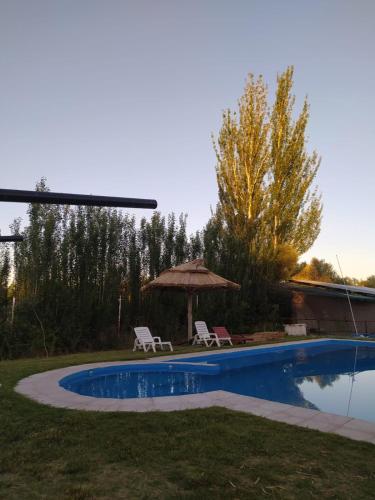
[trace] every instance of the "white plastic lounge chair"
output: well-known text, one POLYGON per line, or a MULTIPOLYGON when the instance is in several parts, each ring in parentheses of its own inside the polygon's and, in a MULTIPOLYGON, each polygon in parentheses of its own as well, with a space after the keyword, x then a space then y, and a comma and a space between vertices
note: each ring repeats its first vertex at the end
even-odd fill
POLYGON ((162 342, 160 337, 153 337, 148 327, 135 327, 134 330, 136 337, 134 344, 133 351, 136 351, 137 349, 141 350, 143 349, 145 353, 151 349, 155 352, 157 347, 159 346, 161 350, 164 350, 164 346, 167 346, 173 352, 173 348, 171 342, 166 341, 162 342))
POLYGON ((218 337, 215 333, 210 333, 207 328, 205 321, 196 321, 195 326, 197 333, 194 337, 193 341, 193 345, 200 345, 204 344, 207 347, 211 347, 214 343, 219 347, 221 346, 220 341, 218 337))

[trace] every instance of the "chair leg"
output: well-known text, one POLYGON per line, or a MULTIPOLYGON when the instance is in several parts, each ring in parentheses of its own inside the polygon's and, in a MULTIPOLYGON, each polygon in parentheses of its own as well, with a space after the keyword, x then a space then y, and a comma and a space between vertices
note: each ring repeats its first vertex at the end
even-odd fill
POLYGON ((156 352, 155 349, 155 344, 151 343, 145 343, 143 344, 145 352, 147 352, 151 349, 155 352, 156 352))

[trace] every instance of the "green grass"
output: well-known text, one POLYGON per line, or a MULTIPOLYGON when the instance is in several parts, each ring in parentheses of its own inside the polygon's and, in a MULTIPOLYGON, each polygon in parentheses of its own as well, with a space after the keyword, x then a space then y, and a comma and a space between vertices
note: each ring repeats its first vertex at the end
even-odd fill
MULTIPOLYGON (((375 478, 375 446, 337 436, 292 426, 249 415, 220 408, 166 413, 155 412, 146 414, 85 412, 59 409, 41 405, 17 394, 13 389, 18 380, 33 373, 74 364, 102 361, 143 358, 144 354, 125 351, 106 352, 63 356, 47 359, 34 359, 0 362, 0 499, 7 499, 180 499, 251 499, 266 498, 299 499, 310 498, 365 499, 374 498, 375 478)), ((177 351, 187 352, 186 348, 177 351)))

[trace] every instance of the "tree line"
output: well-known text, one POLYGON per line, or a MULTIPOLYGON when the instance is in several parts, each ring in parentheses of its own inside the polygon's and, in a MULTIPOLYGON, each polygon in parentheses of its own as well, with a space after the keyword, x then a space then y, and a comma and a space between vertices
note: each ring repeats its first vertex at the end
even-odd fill
MULTIPOLYGON (((186 215, 170 214, 166 217, 155 211, 148 221, 144 217, 137 223, 135 217, 114 209, 33 204, 28 209, 28 222, 21 231, 21 220, 13 221, 13 234, 22 234, 24 241, 15 245, 12 254, 9 246, 3 246, 0 252, 1 333, 0 338, 0 353, 2 358, 39 354, 46 355, 129 345, 133 340, 132 327, 141 324, 149 325, 153 332, 175 342, 186 338, 186 295, 180 292, 160 291, 141 293, 142 285, 159 275, 163 270, 197 258, 204 258, 207 266, 214 271, 243 285, 241 292, 204 292, 194 303, 194 314, 212 325, 219 322, 231 328, 252 331, 259 323, 277 321, 278 317, 270 300, 266 281, 262 277, 263 270, 254 265, 248 269, 241 267, 244 263, 238 255, 239 249, 223 229, 216 216, 200 231, 188 237, 186 215)), ((43 179, 37 185, 36 190, 48 189, 43 179)))
MULTIPOLYGON (((288 67, 278 78, 273 102, 269 103, 268 89, 262 77, 256 79, 250 74, 236 111, 226 110, 218 137, 213 142, 217 160, 216 169, 219 200, 216 209, 205 226, 194 235, 187 235, 186 215, 153 213, 149 220, 143 219, 137 224, 134 217, 115 209, 32 204, 28 211, 28 223, 21 232, 21 221, 15 220, 12 229, 14 234, 22 233, 24 241, 14 246, 13 267, 9 252, 5 248, 0 255, 0 281, 2 304, 0 356, 7 357, 38 353, 72 352, 76 350, 110 347, 132 341, 131 327, 141 324, 149 325, 156 334, 175 341, 186 336, 186 298, 183 293, 163 292, 140 294, 141 286, 158 275, 162 270, 202 256, 207 266, 213 271, 242 285, 239 293, 210 292, 201 294, 194 304, 195 316, 206 320, 209 325, 222 324, 238 332, 248 332, 258 328, 278 327, 284 314, 277 292, 277 282, 294 274, 298 257, 312 246, 320 230, 322 206, 314 181, 320 162, 317 152, 307 152, 306 130, 309 116, 309 107, 306 99, 299 114, 294 111, 295 99, 292 93, 294 68, 288 67)), ((43 179, 35 189, 42 190, 48 189, 43 179)))
POLYGON ((298 263, 295 269, 295 273, 292 277, 296 279, 308 280, 332 283, 352 285, 355 286, 361 286, 375 288, 375 276, 371 275, 363 280, 348 276, 342 276, 337 273, 332 264, 328 263, 324 259, 320 259, 313 257, 309 263, 304 262, 298 263))
MULTIPOLYGON (((28 225, 20 232, 20 220, 14 221, 13 232, 24 236, 24 241, 14 246, 14 272, 12 276, 9 249, 3 249, 0 258, 0 282, 3 308, 1 346, 2 357, 31 353, 71 352, 76 350, 107 347, 122 343, 129 334, 131 327, 142 322, 155 324, 156 329, 161 322, 165 323, 165 335, 170 336, 181 329, 178 313, 183 309, 182 297, 175 294, 160 293, 161 297, 141 295, 140 289, 146 280, 155 278, 162 270, 202 256, 202 242, 199 234, 187 237, 185 214, 177 217, 173 213, 165 217, 155 211, 149 221, 144 218, 137 225, 135 217, 114 209, 93 207, 78 207, 32 204, 28 210, 28 225), (121 297, 121 314, 119 319, 119 301, 121 297)), ((37 185, 36 190, 47 190, 44 179, 37 185)))

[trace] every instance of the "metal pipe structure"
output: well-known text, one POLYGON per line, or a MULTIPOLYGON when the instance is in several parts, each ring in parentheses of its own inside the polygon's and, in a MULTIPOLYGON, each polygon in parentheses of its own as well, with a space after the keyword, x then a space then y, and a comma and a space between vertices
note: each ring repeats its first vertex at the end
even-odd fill
POLYGON ((24 240, 23 236, 19 235, 1 236, 0 234, 0 243, 15 242, 21 242, 24 240))
POLYGON ((125 198, 121 197, 76 194, 49 192, 32 191, 5 189, 0 189, 0 202, 36 203, 49 204, 79 205, 90 206, 98 206, 113 207, 130 208, 157 209, 157 201, 152 199, 125 198))
POLYGON ((348 301, 351 314, 354 327, 355 331, 355 335, 358 336, 357 324, 355 318, 351 302, 349 292, 347 286, 346 281, 344 278, 344 276, 341 267, 338 255, 336 255, 336 257, 338 265, 345 288, 348 301))

